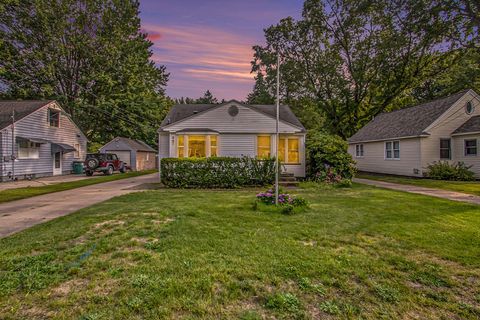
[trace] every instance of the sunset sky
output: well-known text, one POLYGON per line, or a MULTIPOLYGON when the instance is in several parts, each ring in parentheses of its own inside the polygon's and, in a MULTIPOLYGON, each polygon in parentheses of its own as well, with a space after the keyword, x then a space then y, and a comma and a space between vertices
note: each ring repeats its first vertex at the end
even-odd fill
POLYGON ((154 44, 154 59, 157 63, 166 65, 171 77, 167 87, 167 94, 174 98, 185 96, 196 98, 200 96, 209 88, 218 99, 244 99, 251 90, 254 83, 254 75, 250 74, 253 44, 264 44, 263 29, 288 16, 300 17, 303 0, 242 0, 238 1, 228 0, 141 0, 141 8, 142 28, 149 33, 149 38, 154 44))

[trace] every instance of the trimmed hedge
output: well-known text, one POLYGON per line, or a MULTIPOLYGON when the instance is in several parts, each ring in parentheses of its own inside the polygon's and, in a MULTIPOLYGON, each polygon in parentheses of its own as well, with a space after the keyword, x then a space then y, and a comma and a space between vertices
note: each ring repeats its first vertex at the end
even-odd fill
POLYGON ((247 157, 240 158, 226 157, 211 157, 209 158, 165 158, 161 160, 161 180, 166 186, 176 188, 231 188, 247 186, 260 186, 274 183, 275 173, 275 160, 271 159, 259 160, 247 157))

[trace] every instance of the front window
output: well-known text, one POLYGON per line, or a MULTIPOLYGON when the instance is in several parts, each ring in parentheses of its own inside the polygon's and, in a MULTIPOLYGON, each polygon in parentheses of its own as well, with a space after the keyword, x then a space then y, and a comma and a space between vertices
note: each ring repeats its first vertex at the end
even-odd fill
POLYGON ((364 155, 364 145, 362 144, 358 144, 355 146, 356 150, 356 157, 363 157, 364 155))
POLYGON ((440 159, 451 159, 451 140, 449 139, 440 139, 440 159))
POLYGON ((195 157, 197 158, 202 157, 206 157, 206 136, 202 136, 190 135, 192 136, 188 136, 188 156, 191 157, 195 157))
POLYGON ((212 135, 211 137, 210 135, 210 156, 212 157, 216 157, 218 155, 217 150, 218 150, 217 145, 217 136, 212 135))
POLYGON ((385 143, 385 158, 388 159, 400 159, 400 142, 398 141, 389 141, 385 143))
POLYGON ((18 158, 21 159, 37 159, 39 158, 39 154, 40 144, 29 141, 23 141, 19 143, 18 144, 18 158))
POLYGON ((469 140, 465 140, 465 155, 468 156, 476 156, 477 154, 477 141, 476 139, 473 139, 469 140))
POLYGON ((185 157, 185 140, 183 135, 179 135, 181 136, 178 136, 178 157, 181 158, 185 157))
POLYGON ((295 164, 300 163, 299 148, 300 143, 298 137, 279 137, 278 155, 279 161, 282 163, 291 164, 295 164))
POLYGON ((269 136, 258 136, 257 139, 257 157, 261 159, 270 158, 271 154, 271 137, 269 136))
POLYGON ((48 109, 48 113, 49 123, 51 127, 59 127, 60 117, 60 111, 51 109, 48 109))

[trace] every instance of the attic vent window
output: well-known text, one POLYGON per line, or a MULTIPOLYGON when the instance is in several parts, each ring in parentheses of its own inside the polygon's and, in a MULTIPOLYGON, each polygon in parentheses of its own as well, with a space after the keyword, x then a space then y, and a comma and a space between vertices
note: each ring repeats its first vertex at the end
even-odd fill
POLYGON ((238 114, 239 110, 237 106, 233 105, 229 107, 228 112, 230 116, 234 117, 238 114))
POLYGON ((475 108, 472 102, 470 101, 468 102, 467 103, 465 107, 465 112, 469 115, 473 113, 475 109, 475 108))

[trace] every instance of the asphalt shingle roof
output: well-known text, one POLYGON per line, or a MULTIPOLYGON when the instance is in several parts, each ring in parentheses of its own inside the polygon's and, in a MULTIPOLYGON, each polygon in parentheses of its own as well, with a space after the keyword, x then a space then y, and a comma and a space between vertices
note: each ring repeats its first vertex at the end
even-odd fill
POLYGON ((424 130, 437 119, 464 95, 470 90, 465 90, 455 94, 418 105, 378 115, 371 121, 351 137, 348 141, 352 143, 358 142, 371 141, 386 139, 419 136, 425 133, 424 130))
POLYGON ((480 132, 480 115, 478 116, 473 116, 453 132, 452 134, 468 133, 475 132, 480 132))
MULTIPOLYGON (((189 117, 193 116, 194 114, 201 113, 210 109, 220 106, 219 104, 177 104, 179 105, 174 105, 161 124, 161 127, 177 122, 189 117)), ((289 106, 285 105, 280 105, 280 120, 291 124, 305 130, 305 129, 301 123, 291 110, 289 106)), ((276 105, 246 105, 247 106, 255 110, 268 115, 275 118, 276 112, 276 105)), ((226 103, 234 102, 239 104, 245 105, 233 100, 226 103)))
POLYGON ((140 140, 135 140, 123 137, 118 137, 113 140, 116 140, 121 141, 128 145, 128 146, 132 148, 132 150, 150 152, 156 152, 156 150, 151 147, 144 142, 140 140))
POLYGON ((17 121, 34 112, 44 106, 52 102, 52 100, 22 100, 24 101, 16 100, 4 100, 0 102, 0 130, 8 126, 13 122, 11 117, 14 110, 15 112, 15 120, 17 121))

